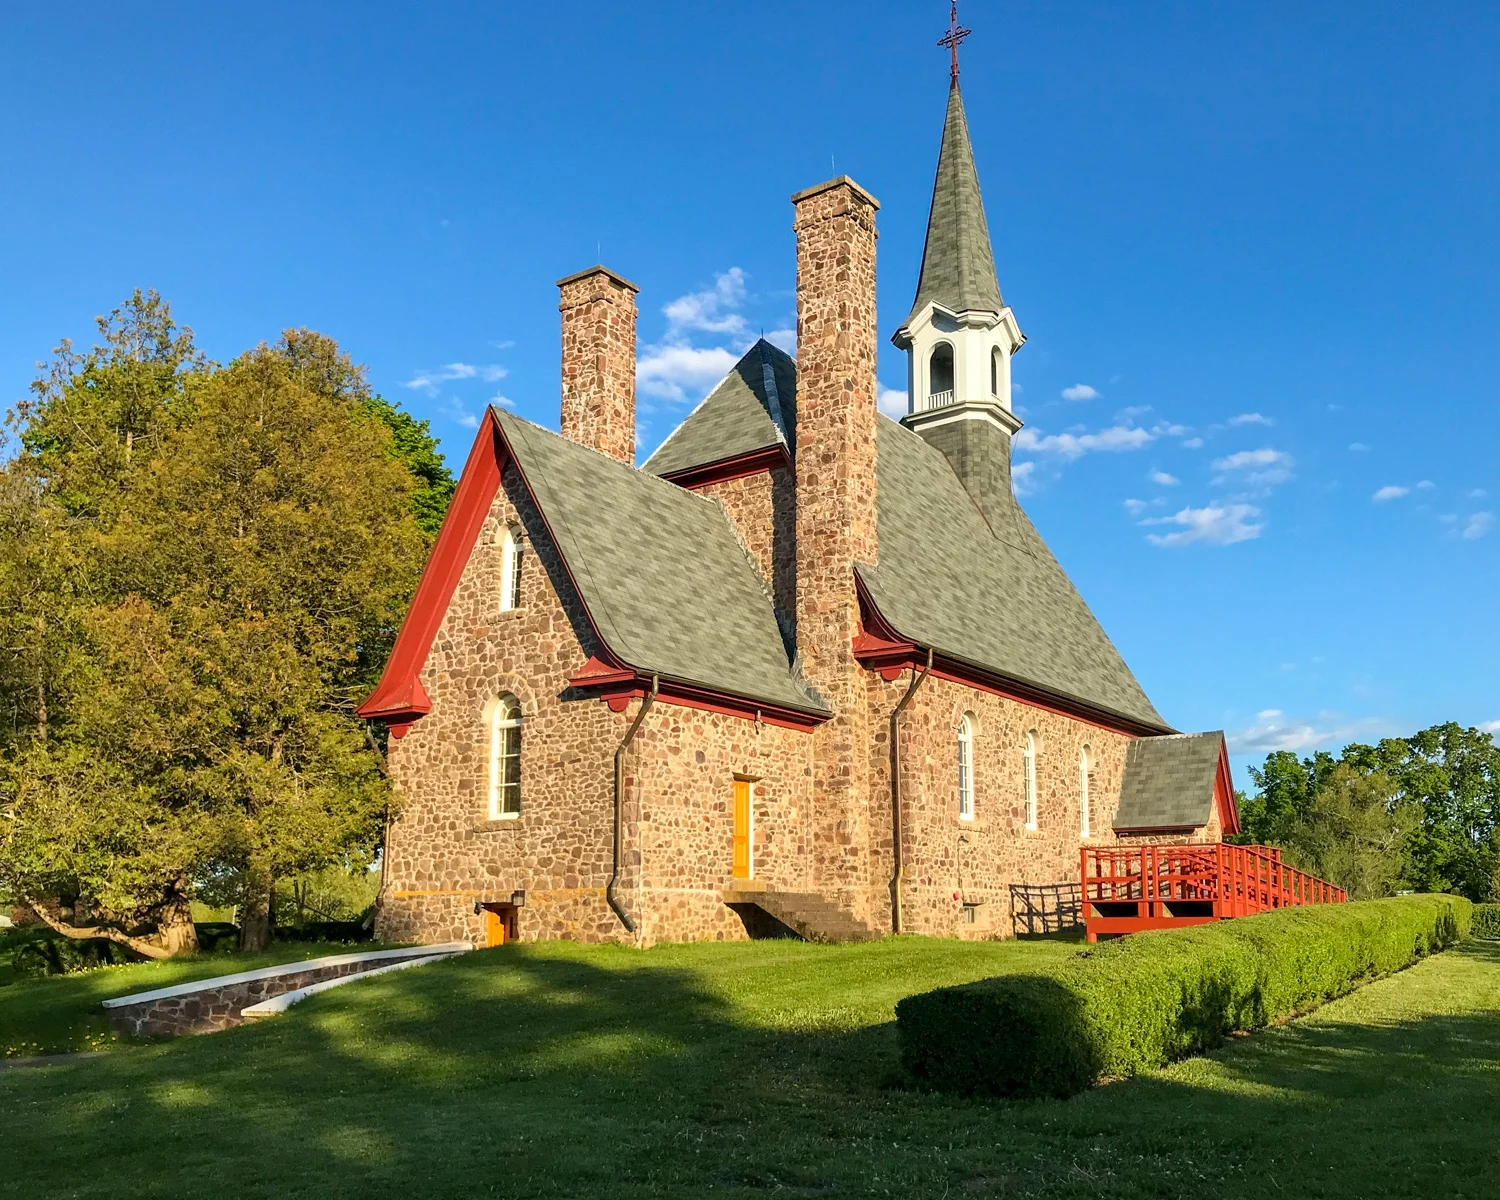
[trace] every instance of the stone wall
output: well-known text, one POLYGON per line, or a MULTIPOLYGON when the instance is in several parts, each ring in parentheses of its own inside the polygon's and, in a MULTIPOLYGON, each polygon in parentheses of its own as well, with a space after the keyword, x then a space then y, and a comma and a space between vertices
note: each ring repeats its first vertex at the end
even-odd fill
POLYGON ((754 560, 773 598, 781 625, 790 632, 794 629, 796 602, 796 490, 792 472, 784 468, 775 468, 738 479, 706 485, 695 490, 718 500, 724 507, 739 536, 754 560))
MULTIPOLYGON (((1119 798, 1128 736, 1064 715, 931 676, 901 717, 906 872, 903 921, 908 932, 982 938, 1012 935, 1016 888, 1029 889, 1029 901, 1050 913, 1077 900, 1068 890, 1078 879, 1080 845, 1109 845, 1116 841, 1110 826, 1119 798), (958 817, 957 730, 965 712, 973 719, 974 818, 958 817), (1036 736, 1037 829, 1026 829, 1023 754, 1027 732, 1036 736), (1090 749, 1090 839, 1081 839, 1080 756, 1085 744, 1090 749), (964 923, 964 906, 975 908, 973 924, 964 923)), ((885 904, 883 929, 890 929, 891 828, 889 716, 911 680, 909 672, 890 684, 871 674, 871 825, 882 832, 872 846, 872 909, 885 904)))
POLYGON ((347 961, 271 976, 106 1009, 110 1026, 116 1032, 130 1036, 158 1037, 210 1032, 246 1023, 241 1013, 245 1007, 320 982, 366 971, 373 965, 366 961, 347 961))
POLYGON ((518 917, 518 938, 636 942, 745 937, 743 923, 720 899, 731 873, 734 779, 756 779, 755 855, 757 876, 779 887, 808 886, 811 735, 803 731, 657 702, 640 728, 627 758, 620 898, 639 926, 632 938, 604 901, 612 854, 613 753, 640 703, 617 715, 596 698, 574 694, 566 682, 598 648, 562 564, 515 470, 508 467, 473 556, 466 566, 421 677, 433 710, 391 747, 390 767, 402 801, 388 840, 386 885, 376 924, 380 938, 403 941, 465 940, 483 945, 484 927, 476 903, 509 901, 515 890, 527 893, 518 917), (504 691, 522 704, 521 813, 517 819, 488 820, 486 706, 504 691), (505 529, 519 522, 527 535, 518 608, 499 611, 499 543, 505 529))
POLYGON ((483 919, 473 911, 476 901, 508 902, 517 889, 528 893, 519 921, 521 938, 622 939, 624 932, 602 898, 611 868, 612 754, 629 721, 596 699, 573 696, 567 681, 596 649, 590 628, 554 547, 513 465, 509 465, 474 552, 462 575, 420 678, 432 702, 432 711, 390 746, 389 763, 402 805, 389 833, 386 885, 377 922, 378 937, 391 940, 466 940, 483 945, 483 919), (521 706, 521 817, 491 821, 488 809, 488 737, 485 707, 503 692, 516 696, 521 706), (505 528, 518 522, 526 534, 518 607, 500 611, 500 545, 505 528))

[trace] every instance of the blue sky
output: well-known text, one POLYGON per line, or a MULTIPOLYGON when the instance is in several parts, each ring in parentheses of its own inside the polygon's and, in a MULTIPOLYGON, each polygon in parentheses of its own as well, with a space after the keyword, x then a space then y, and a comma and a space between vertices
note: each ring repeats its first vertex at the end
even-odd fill
MULTIPOLYGON (((1363 3, 965 5, 964 90, 1002 287, 1030 341, 1015 361, 1023 502, 1167 719, 1184 729, 1227 728, 1239 768, 1275 747, 1307 751, 1446 721, 1500 723, 1499 532, 1500 348, 1500 6, 1363 3)), ((881 383, 904 388, 905 364, 888 339, 913 295, 946 93, 943 2, 752 4, 508 4, 6 5, 0 17, 0 390, 14 399, 61 336, 88 341, 92 319, 140 286, 159 288, 211 355, 224 359, 291 325, 335 335, 384 393, 431 420, 456 468, 489 399, 555 428, 558 392, 556 278, 601 260, 641 285, 641 447, 649 451, 761 330, 786 344, 794 317, 790 192, 846 172, 880 198, 881 383)))

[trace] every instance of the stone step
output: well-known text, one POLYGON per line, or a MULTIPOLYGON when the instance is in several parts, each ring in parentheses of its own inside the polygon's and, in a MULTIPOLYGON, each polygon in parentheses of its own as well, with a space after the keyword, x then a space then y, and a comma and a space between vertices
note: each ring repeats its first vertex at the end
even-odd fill
POLYGON ((730 888, 724 894, 725 901, 732 906, 750 905, 759 909, 787 931, 806 941, 823 942, 843 942, 871 940, 879 936, 851 914, 820 894, 730 888))

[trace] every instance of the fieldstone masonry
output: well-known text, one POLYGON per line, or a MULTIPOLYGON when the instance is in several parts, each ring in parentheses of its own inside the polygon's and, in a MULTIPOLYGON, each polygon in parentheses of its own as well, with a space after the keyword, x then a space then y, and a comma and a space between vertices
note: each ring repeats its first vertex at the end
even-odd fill
POLYGON ((571 440, 601 451, 632 466, 635 458, 635 402, 636 286, 601 266, 559 280, 562 322, 562 434, 571 440))

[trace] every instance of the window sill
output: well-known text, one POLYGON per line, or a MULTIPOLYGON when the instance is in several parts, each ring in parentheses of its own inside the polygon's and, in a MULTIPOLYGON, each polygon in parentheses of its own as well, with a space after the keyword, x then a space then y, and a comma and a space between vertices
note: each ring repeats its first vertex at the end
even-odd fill
POLYGON ((473 832, 497 832, 518 826, 520 821, 520 815, 516 815, 494 819, 485 819, 474 824, 471 828, 473 832))

